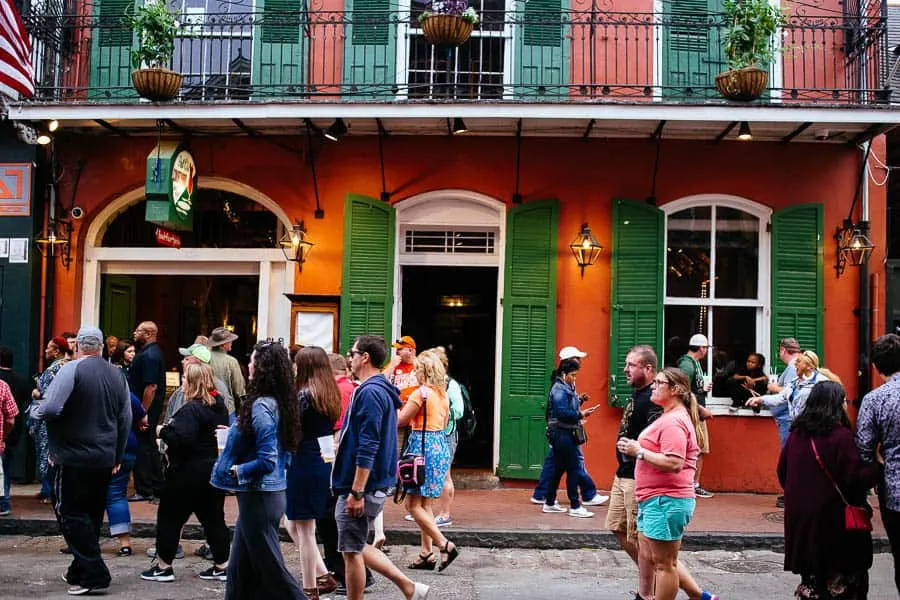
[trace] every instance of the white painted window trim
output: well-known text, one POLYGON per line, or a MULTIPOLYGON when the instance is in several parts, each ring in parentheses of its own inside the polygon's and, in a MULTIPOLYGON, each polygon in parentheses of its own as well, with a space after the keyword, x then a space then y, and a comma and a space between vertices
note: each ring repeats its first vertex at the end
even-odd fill
MULTIPOLYGON (((664 248, 668 248, 668 216, 686 209, 697 207, 726 207, 742 211, 759 219, 758 244, 759 265, 758 272, 757 299, 707 299, 671 297, 667 295, 667 277, 663 277, 664 293, 664 315, 666 306, 679 305, 684 306, 757 307, 756 327, 757 351, 766 354, 767 370, 771 370, 773 363, 778 358, 768 356, 767 350, 770 346, 770 309, 771 235, 768 231, 772 213, 771 208, 742 197, 722 194, 699 194, 685 197, 668 203, 660 207, 666 218, 664 248)), ((769 412, 764 410, 758 414, 748 409, 742 409, 734 414, 727 409, 731 404, 731 398, 710 397, 706 402, 715 416, 771 416, 769 412)), ((711 256, 715 265, 715 242, 714 237, 711 241, 711 256)), ((706 372, 710 371, 712 357, 708 354, 705 366, 706 372)), ((715 345, 711 327, 707 324, 711 344, 715 345)), ((667 258, 665 268, 667 273, 668 266, 667 258)), ((712 223, 716 223, 713 215, 712 223)), ((714 235, 711 229, 710 236, 714 235)))

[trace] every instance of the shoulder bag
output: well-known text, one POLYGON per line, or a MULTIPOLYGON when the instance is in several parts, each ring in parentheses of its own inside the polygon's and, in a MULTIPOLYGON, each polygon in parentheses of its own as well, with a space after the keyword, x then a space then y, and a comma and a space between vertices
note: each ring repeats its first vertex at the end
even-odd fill
POLYGON ((423 403, 423 418, 421 448, 421 454, 406 454, 398 460, 397 471, 398 483, 394 500, 398 503, 402 501, 408 491, 421 486, 425 484, 425 437, 427 421, 427 389, 424 385, 419 388, 423 403))
POLYGON ((845 531, 853 531, 868 532, 872 531, 871 514, 871 509, 868 505, 862 506, 851 505, 846 499, 836 482, 824 465, 817 450, 814 440, 810 438, 811 445, 817 462, 820 467, 832 484, 845 505, 845 531))

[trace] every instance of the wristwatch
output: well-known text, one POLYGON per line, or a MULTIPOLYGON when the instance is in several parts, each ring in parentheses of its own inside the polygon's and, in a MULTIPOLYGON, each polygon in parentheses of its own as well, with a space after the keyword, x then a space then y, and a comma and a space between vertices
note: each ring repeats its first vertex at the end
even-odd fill
POLYGON ((358 500, 362 500, 364 498, 365 494, 365 490, 350 490, 350 495, 354 498, 358 500))
POLYGON ((640 449, 635 456, 636 459, 639 460, 643 460, 644 458, 644 454, 645 454, 643 449, 640 449))

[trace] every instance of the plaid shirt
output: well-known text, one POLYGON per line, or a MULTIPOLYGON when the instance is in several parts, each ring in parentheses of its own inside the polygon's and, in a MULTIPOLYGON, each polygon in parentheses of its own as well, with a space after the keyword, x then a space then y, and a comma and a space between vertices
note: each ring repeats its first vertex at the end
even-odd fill
POLYGON ((11 429, 15 419, 18 415, 19 411, 12 394, 9 385, 0 379, 0 454, 5 450, 5 439, 8 433, 6 426, 8 422, 11 429))
POLYGON ((864 462, 874 462, 876 447, 880 444, 885 463, 884 480, 882 490, 884 506, 893 511, 900 511, 900 373, 896 373, 882 385, 864 396, 858 416, 857 423, 856 443, 864 462))

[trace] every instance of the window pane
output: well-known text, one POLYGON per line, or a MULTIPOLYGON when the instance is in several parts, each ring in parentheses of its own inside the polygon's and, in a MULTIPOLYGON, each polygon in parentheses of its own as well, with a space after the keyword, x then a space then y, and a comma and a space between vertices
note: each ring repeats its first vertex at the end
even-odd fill
MULTIPOLYGON (((757 308, 721 307, 711 307, 713 336, 712 341, 714 346, 711 350, 711 359, 713 378, 713 396, 727 398, 731 396, 733 390, 728 381, 737 370, 744 367, 749 353, 764 350, 757 347, 756 332, 757 308)), ((765 356, 767 363, 769 357, 765 356)))
POLYGON ((663 365, 674 366, 677 361, 688 349, 688 342, 691 336, 697 333, 702 333, 708 336, 707 325, 707 314, 709 310, 709 306, 665 306, 664 313, 665 348, 663 358, 663 365))
POLYGON ((709 296, 711 221, 711 207, 707 206, 688 209, 669 215, 667 222, 668 245, 667 250, 667 280, 666 295, 673 297, 705 298, 709 296))
POLYGON ((716 277, 715 298, 758 298, 759 249, 758 247, 760 222, 757 217, 736 209, 724 207, 716 207, 716 247, 715 270, 716 277))

